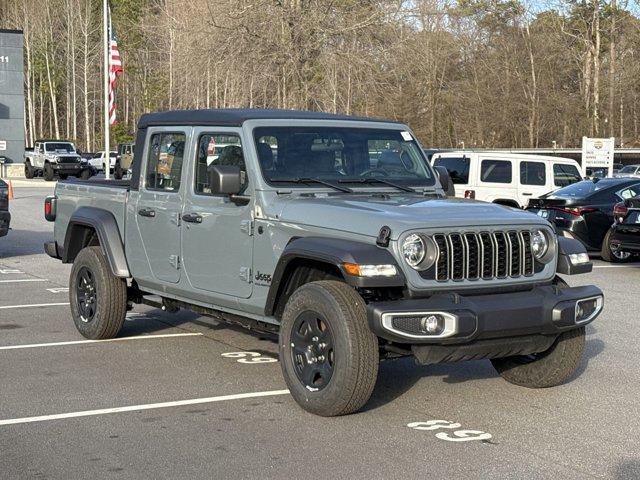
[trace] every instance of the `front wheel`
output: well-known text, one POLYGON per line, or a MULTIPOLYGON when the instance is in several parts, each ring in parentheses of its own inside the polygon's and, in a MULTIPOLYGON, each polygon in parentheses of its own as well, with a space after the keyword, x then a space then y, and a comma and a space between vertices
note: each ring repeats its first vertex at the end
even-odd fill
POLYGON ((54 177, 54 171, 52 166, 48 163, 47 162, 44 166, 44 170, 43 174, 45 181, 53 181, 54 177))
POLYGON ((119 332, 125 319, 127 308, 127 288, 126 281, 113 275, 106 259, 99 246, 86 247, 80 251, 74 261, 70 277, 69 288, 69 293, 72 316, 77 329, 85 337, 89 339, 107 339, 114 338, 119 332))
POLYGON ((79 178, 86 180, 90 178, 91 178, 92 174, 91 170, 87 169, 85 169, 79 174, 79 178))
POLYGON ((572 376, 579 366, 585 345, 585 326, 561 333, 551 347, 546 351, 540 353, 495 359, 490 360, 501 377, 511 383, 530 388, 545 388, 560 385, 572 376))
POLYGON ((377 378, 379 359, 377 338, 369 329, 366 316, 365 304, 362 298, 352 287, 337 281, 316 281, 304 285, 294 292, 285 307, 280 330, 279 349, 281 365, 285 380, 293 397, 300 406, 309 412, 323 416, 335 416, 349 414, 359 410, 369 400, 377 378))
POLYGON ((630 261, 632 256, 630 252, 624 252, 620 250, 620 244, 612 241, 611 237, 612 235, 612 230, 609 230, 605 236, 602 243, 601 253, 602 259, 608 262, 615 263, 622 263, 630 261))
POLYGON ((114 179, 119 180, 120 180, 123 178, 124 174, 124 172, 121 166, 120 167, 120 163, 116 163, 114 170, 114 179))
POLYGON ((34 168, 28 160, 26 163, 25 161, 25 177, 28 179, 33 179, 35 175, 35 170, 34 168))

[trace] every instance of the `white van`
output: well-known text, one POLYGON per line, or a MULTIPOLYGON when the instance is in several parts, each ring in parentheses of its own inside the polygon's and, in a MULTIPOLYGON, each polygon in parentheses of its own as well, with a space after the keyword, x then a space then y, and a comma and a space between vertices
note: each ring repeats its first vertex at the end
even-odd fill
POLYGON ((526 207, 530 199, 582 180, 579 164, 574 160, 566 158, 502 152, 478 151, 453 151, 433 154, 431 161, 432 165, 446 167, 454 184, 457 197, 471 198, 521 208, 526 207))

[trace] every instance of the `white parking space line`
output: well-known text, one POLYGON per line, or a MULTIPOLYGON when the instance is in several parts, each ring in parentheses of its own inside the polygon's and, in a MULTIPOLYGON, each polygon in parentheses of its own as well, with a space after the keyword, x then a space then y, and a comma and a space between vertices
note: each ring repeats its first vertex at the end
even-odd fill
POLYGON ((8 350, 47 347, 98 343, 117 342, 135 340, 141 340, 176 337, 201 336, 204 334, 197 332, 193 332, 189 333, 164 334, 154 335, 144 335, 101 340, 84 340, 35 344, 0 346, 0 350, 8 350))
POLYGON ((619 264, 615 265, 594 265, 593 268, 636 268, 640 267, 640 264, 619 264))
POLYGON ((271 391, 267 391, 236 394, 204 398, 138 405, 74 412, 58 414, 0 420, 0 426, 39 422, 54 420, 74 418, 127 412, 148 410, 180 406, 202 404, 234 400, 282 395, 288 394, 289 390, 275 390, 271 391))
POLYGON ((14 283, 35 282, 47 282, 48 280, 49 279, 34 278, 31 278, 27 279, 22 279, 4 280, 0 280, 1 285, 2 284, 9 283, 14 283))
POLYGON ((33 308, 49 307, 56 306, 68 306, 70 302, 63 302, 61 303, 50 303, 36 304, 14 305, 4 306, 0 306, 0 310, 9 309, 33 308))

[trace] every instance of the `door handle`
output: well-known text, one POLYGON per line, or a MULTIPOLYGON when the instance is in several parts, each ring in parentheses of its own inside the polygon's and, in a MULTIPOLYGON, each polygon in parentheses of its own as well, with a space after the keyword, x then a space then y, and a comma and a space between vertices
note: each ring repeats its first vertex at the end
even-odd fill
POLYGON ((196 213, 187 213, 182 216, 182 218, 185 222, 196 223, 202 223, 203 219, 204 218, 200 215, 196 213))
POLYGON ((531 196, 534 194, 530 193, 522 193, 523 196, 531 196))
POLYGON ((146 217, 155 217, 155 212, 153 209, 147 208, 143 208, 138 211, 139 216, 140 215, 146 217))

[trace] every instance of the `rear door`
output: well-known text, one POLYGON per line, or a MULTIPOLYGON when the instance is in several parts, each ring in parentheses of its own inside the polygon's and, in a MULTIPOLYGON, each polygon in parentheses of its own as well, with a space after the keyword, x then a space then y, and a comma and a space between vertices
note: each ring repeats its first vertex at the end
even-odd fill
POLYGON ((579 170, 575 165, 567 163, 561 163, 553 162, 553 185, 554 189, 562 188, 582 180, 582 177, 579 170))
POLYGON ((180 231, 182 203, 184 189, 183 174, 183 161, 189 144, 190 128, 153 128, 148 131, 142 176, 135 216, 144 249, 153 277, 160 282, 178 283, 180 277, 180 231))
POLYGON ((250 190, 244 157, 241 128, 199 128, 194 131, 196 149, 193 173, 183 211, 182 249, 186 274, 191 284, 200 290, 247 299, 252 293, 252 267, 253 249, 252 210, 254 202, 250 190), (214 165, 238 165, 242 171, 244 189, 240 196, 231 199, 228 195, 215 195, 211 193, 208 180, 208 169, 214 165))
POLYGON ((526 207, 530 199, 538 197, 552 190, 548 185, 548 181, 547 162, 536 160, 520 160, 519 165, 518 200, 521 206, 526 207))

